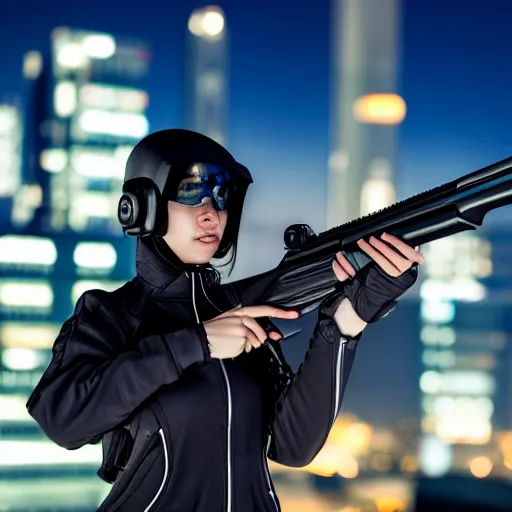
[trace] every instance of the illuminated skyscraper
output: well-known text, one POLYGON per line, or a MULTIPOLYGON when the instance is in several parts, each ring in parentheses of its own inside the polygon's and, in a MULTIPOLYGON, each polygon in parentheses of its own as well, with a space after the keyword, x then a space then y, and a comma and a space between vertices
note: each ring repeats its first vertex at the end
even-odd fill
POLYGON ((47 82, 50 86, 43 128, 43 147, 39 161, 41 171, 38 181, 44 183, 43 194, 44 215, 41 228, 56 231, 70 229, 76 232, 106 232, 119 235, 120 231, 116 219, 117 203, 122 183, 126 158, 135 143, 148 133, 149 127, 145 112, 148 105, 148 95, 141 87, 141 81, 148 69, 149 55, 143 44, 119 40, 110 35, 59 28, 53 31, 51 63, 47 70, 47 82))
POLYGON ((194 11, 189 18, 187 40, 185 102, 185 109, 186 127, 204 134, 222 144, 227 144, 228 84, 228 70, 227 31, 224 13, 218 6, 209 6, 194 11))
POLYGON ((6 103, 4 104, 0 103, 0 226, 4 226, 5 230, 10 224, 10 220, 14 196, 19 187, 21 179, 22 153, 22 133, 21 112, 18 104, 6 103))
POLYGON ((21 178, 21 159, 22 127, 20 110, 14 105, 4 104, 0 104, 0 197, 13 196, 20 184, 21 178))
POLYGON ((5 470, 5 464, 23 473, 25 460, 43 472, 74 462, 94 474, 101 456, 101 447, 88 446, 66 457, 60 448, 46 440, 25 409, 25 402, 51 358, 51 348, 63 322, 70 315, 80 295, 89 288, 114 289, 133 277, 135 265, 135 240, 125 237, 117 220, 117 206, 122 187, 126 158, 136 142, 148 133, 149 127, 145 112, 149 102, 143 81, 148 72, 150 56, 145 45, 137 41, 119 39, 109 34, 58 28, 53 31, 48 52, 29 52, 24 59, 23 70, 27 85, 23 121, 25 129, 24 145, 24 166, 19 186, 14 192, 11 230, 0 234, 0 452, 7 455, 0 459, 0 472, 5 470))
MULTIPOLYGON (((102 284, 104 279, 111 279, 115 282, 132 276, 134 242, 124 236, 117 220, 117 204, 121 193, 126 159, 134 144, 148 133, 149 127, 145 112, 150 99, 143 87, 149 68, 150 55, 144 42, 119 39, 109 34, 63 28, 57 28, 52 33, 48 53, 30 52, 25 56, 23 69, 27 84, 24 179, 13 208, 13 222, 19 234, 51 239, 59 255, 51 271, 59 280, 68 279, 72 290, 67 302, 56 300, 60 307, 58 312, 52 310, 56 319, 69 312, 69 304, 74 304, 80 293, 89 287, 102 284)), ((12 262, 16 261, 14 253, 22 248, 12 244, 12 262)), ((33 251, 34 264, 38 256, 37 251, 33 251)))
POLYGON ((332 31, 331 151, 329 162, 329 173, 327 227, 338 225, 384 207, 395 202, 395 192, 393 183, 396 146, 396 126, 405 118, 405 101, 396 93, 398 76, 400 0, 333 0, 332 31))
POLYGON ((496 410, 496 403, 500 403, 498 384, 508 385, 509 359, 507 350, 508 304, 502 300, 494 300, 492 290, 484 285, 485 279, 491 275, 492 265, 491 245, 487 240, 472 233, 463 233, 425 245, 424 252, 426 262, 420 290, 421 312, 422 371, 419 384, 422 396, 422 440, 419 460, 421 469, 432 476, 442 474, 453 468, 470 471, 469 461, 476 456, 487 456, 496 422, 503 428, 503 413, 496 410))

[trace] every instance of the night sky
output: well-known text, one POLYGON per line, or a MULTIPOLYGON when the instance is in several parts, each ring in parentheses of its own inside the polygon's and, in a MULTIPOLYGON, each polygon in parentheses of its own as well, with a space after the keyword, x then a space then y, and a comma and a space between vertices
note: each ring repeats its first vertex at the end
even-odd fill
MULTIPOLYGON (((309 201, 312 224, 323 222, 328 152, 329 100, 329 1, 228 0, 219 3, 225 11, 229 28, 231 56, 229 148, 237 158, 251 169, 255 180, 249 201, 251 215, 261 215, 262 222, 278 217, 283 224, 302 215, 304 201, 309 201), (285 186, 289 191, 286 198, 279 198, 285 186)), ((512 41, 509 35, 512 4, 509 0, 431 0, 427 2, 404 0, 401 81, 399 91, 407 102, 408 112, 400 131, 400 151, 396 171, 400 199, 512 155, 511 119, 512 41)), ((0 11, 0 101, 11 99, 21 92, 22 84, 21 70, 23 54, 31 49, 45 49, 51 30, 58 25, 109 32, 115 35, 145 39, 151 43, 153 60, 148 89, 151 103, 148 114, 152 130, 184 125, 182 103, 185 36, 188 16, 194 8, 206 5, 188 0, 168 2, 123 0, 72 2, 68 0, 18 1, 6 0, 0 11)), ((416 399, 416 389, 403 389, 397 369, 388 383, 384 370, 379 375, 375 362, 391 358, 387 345, 374 343, 372 349, 363 348, 353 383, 367 399, 371 391, 386 385, 395 398, 393 407, 385 407, 389 414, 407 415, 416 399)), ((490 214, 490 219, 498 221, 510 215, 510 208, 490 214)), ((403 353, 407 339, 393 341, 395 353, 403 353)))
MULTIPOLYGON (((408 113, 400 131, 400 157, 397 166, 400 196, 409 195, 508 156, 512 154, 511 128, 512 102, 510 94, 512 42, 509 36, 512 5, 508 0, 472 0, 458 1, 432 0, 427 3, 404 0, 401 92, 408 104, 408 113)), ((292 173, 325 175, 328 152, 329 30, 329 1, 226 0, 220 3, 226 13, 231 43, 231 103, 229 149, 253 170, 256 177, 277 172, 286 181, 292 173)), ((149 115, 152 130, 181 125, 183 120, 182 98, 184 58, 184 39, 188 17, 192 9, 205 4, 186 0, 162 3, 156 0, 92 1, 82 3, 57 0, 15 2, 9 0, 2 3, 0 22, 1 46, 0 100, 21 91, 21 63, 24 52, 47 45, 50 31, 57 25, 93 29, 146 39, 151 43, 154 58, 149 89, 151 100, 149 115)))

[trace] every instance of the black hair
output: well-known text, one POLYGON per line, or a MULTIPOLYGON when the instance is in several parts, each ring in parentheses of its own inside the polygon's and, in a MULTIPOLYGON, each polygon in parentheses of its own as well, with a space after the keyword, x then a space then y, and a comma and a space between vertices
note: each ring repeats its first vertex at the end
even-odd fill
POLYGON ((220 245, 213 258, 220 259, 229 255, 228 260, 218 266, 223 267, 229 266, 228 277, 232 272, 236 262, 238 246, 238 241, 244 202, 248 187, 248 183, 242 183, 235 178, 230 193, 230 200, 228 204, 228 218, 226 226, 220 245))

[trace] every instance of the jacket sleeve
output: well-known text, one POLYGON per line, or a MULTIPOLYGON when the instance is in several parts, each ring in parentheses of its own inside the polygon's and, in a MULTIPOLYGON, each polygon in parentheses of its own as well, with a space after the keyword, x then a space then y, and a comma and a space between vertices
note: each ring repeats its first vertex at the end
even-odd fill
POLYGON ((86 293, 79 301, 72 317, 65 322, 54 344, 52 360, 27 402, 27 409, 48 437, 59 445, 68 449, 75 449, 100 439, 102 435, 123 422, 141 403, 165 384, 169 384, 179 379, 184 370, 192 364, 206 361, 209 357, 206 335, 201 324, 163 335, 151 335, 139 341, 136 346, 128 348, 126 327, 92 294, 86 293))
POLYGON ((271 342, 275 357, 280 359, 281 366, 288 369, 289 378, 285 386, 275 385, 276 393, 275 405, 271 422, 268 455, 270 459, 287 466, 301 467, 310 463, 323 446, 338 414, 351 370, 361 333, 356 338, 347 338, 342 336, 333 318, 321 309, 305 358, 295 375, 286 363, 281 348, 277 342, 271 342))

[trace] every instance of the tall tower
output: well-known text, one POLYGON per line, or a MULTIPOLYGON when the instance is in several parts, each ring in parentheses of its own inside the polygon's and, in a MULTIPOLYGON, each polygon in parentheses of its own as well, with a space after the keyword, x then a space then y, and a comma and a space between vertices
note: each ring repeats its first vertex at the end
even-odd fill
POLYGON ((188 24, 186 66, 185 109, 186 127, 204 134, 222 144, 227 144, 227 97, 228 91, 227 32, 224 12, 217 6, 209 6, 193 11, 190 17, 188 24))
POLYGON ((400 0, 333 0, 331 111, 331 151, 329 161, 328 209, 327 218, 328 228, 338 225, 372 212, 395 202, 395 192, 393 183, 396 137, 396 126, 405 118, 405 101, 396 93, 399 51, 399 28, 400 0))

